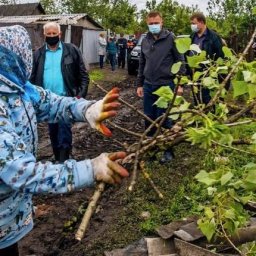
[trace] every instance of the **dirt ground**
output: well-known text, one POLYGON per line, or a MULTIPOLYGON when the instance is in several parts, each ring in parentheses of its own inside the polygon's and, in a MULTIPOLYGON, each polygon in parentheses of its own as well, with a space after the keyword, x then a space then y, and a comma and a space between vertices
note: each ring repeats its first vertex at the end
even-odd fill
MULTIPOLYGON (((158 200, 153 196, 151 190, 144 183, 141 190, 129 195, 127 191, 128 179, 119 186, 108 186, 92 219, 85 237, 80 243, 75 240, 74 236, 82 216, 80 209, 85 209, 88 201, 94 190, 93 188, 82 190, 68 194, 62 195, 42 195, 34 197, 34 204, 38 209, 38 216, 35 217, 35 224, 34 228, 20 243, 20 248, 21 256, 98 256, 103 255, 104 250, 110 250, 124 246, 140 238, 144 235, 138 227, 140 220, 135 211, 130 205, 131 200, 136 200, 136 208, 144 200, 148 200, 154 202, 158 200)), ((125 142, 131 145, 137 139, 118 130, 111 128, 113 132, 113 138, 106 138, 91 129, 87 126, 82 128, 74 125, 73 136, 73 150, 72 155, 74 159, 81 160, 88 158, 92 158, 103 152, 111 152, 123 149, 120 144, 125 142)), ((116 84, 121 90, 121 97, 138 108, 142 109, 142 100, 136 96, 135 77, 127 76, 127 70, 118 70, 112 73, 107 66, 103 71, 105 76, 99 83, 107 90, 111 89, 116 84)), ((176 171, 170 171, 170 166, 165 167, 169 175, 161 181, 170 195, 175 192, 176 186, 188 170, 188 160, 189 154, 187 150, 178 154, 182 161, 177 160, 173 167, 176 171)), ((123 105, 113 122, 134 132, 139 132, 143 131, 143 120, 138 114, 123 105)), ((39 124, 39 150, 38 159, 44 161, 53 159, 46 124, 39 124)), ((88 95, 88 99, 100 99, 104 94, 101 90, 95 87, 91 87, 88 95)), ((189 162, 190 165, 197 166, 197 164, 189 162)), ((163 176, 158 169, 159 173, 159 178, 163 176)))

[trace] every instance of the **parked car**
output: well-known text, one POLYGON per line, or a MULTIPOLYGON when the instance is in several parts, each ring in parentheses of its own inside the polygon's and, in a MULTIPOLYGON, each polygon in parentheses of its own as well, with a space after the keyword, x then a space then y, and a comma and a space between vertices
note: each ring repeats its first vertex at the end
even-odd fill
MULTIPOLYGON (((142 41, 146 35, 146 33, 142 34, 141 35, 136 46, 135 46, 131 52, 129 57, 127 61, 128 70, 128 74, 131 75, 137 75, 138 72, 139 62, 141 51, 141 47, 142 41)), ((179 35, 175 38, 182 38, 189 37, 189 35, 179 35)))

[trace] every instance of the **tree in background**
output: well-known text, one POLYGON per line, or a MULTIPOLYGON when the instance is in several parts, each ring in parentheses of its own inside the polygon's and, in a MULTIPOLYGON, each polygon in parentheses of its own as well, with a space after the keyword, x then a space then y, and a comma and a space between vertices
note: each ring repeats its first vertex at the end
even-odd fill
MULTIPOLYGON (((243 49, 250 37, 256 24, 256 19, 253 13, 253 7, 256 6, 256 0, 209 0, 208 5, 209 17, 216 22, 216 29, 227 41, 229 46, 237 52, 239 52, 243 49)), ((252 49, 248 54, 248 58, 251 59, 253 58, 253 54, 252 49)))

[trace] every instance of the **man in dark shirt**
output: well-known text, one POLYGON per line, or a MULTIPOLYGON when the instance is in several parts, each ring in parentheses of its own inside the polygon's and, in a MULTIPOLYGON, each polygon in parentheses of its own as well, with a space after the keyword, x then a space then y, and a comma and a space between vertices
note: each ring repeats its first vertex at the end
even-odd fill
POLYGON ((125 66, 126 54, 127 44, 127 40, 128 39, 124 38, 124 34, 122 33, 120 33, 120 37, 117 41, 118 53, 118 65, 119 69, 120 67, 124 68, 125 66))
MULTIPOLYGON (((215 32, 207 27, 206 23, 206 19, 203 13, 198 12, 193 14, 190 18, 190 19, 192 34, 191 33, 192 44, 197 44, 201 50, 202 50, 206 51, 206 55, 208 59, 209 58, 213 60, 217 60, 219 57, 224 58, 224 54, 222 50, 223 43, 219 35, 215 32)), ((200 91, 198 95, 194 95, 195 101, 196 104, 201 103, 207 104, 211 100, 210 91, 208 88, 201 88, 202 94, 202 102, 200 102, 200 95, 199 97, 200 91)), ((191 77, 193 74, 192 70, 190 68, 189 73, 191 77)), ((223 80, 223 76, 222 79, 220 76, 220 81, 223 80)), ((191 51, 190 54, 191 56, 191 51)))

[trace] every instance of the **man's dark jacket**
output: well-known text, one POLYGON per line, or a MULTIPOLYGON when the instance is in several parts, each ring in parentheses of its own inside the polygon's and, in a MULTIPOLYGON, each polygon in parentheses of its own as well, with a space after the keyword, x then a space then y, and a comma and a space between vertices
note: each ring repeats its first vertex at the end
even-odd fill
MULTIPOLYGON (((201 50, 202 50, 206 51, 207 57, 208 57, 213 60, 217 60, 219 57, 224 58, 224 54, 222 50, 222 46, 223 46, 220 36, 216 33, 210 29, 206 28, 206 35, 202 45, 201 50)), ((194 33, 191 36, 192 42, 193 44, 196 33, 194 33)))
MULTIPOLYGON (((72 96, 85 97, 87 93, 89 82, 89 76, 86 70, 81 52, 75 45, 62 42, 63 50, 61 62, 61 69, 66 91, 67 91, 68 96, 72 96)), ((46 49, 46 45, 44 45, 34 53, 33 66, 32 74, 30 78, 30 82, 36 85, 43 87, 43 78, 45 59, 46 49)))
POLYGON ((127 43, 127 39, 122 37, 123 38, 120 38, 118 39, 116 44, 117 46, 119 55, 124 55, 124 56, 126 55, 127 43))
MULTIPOLYGON (((185 58, 177 51, 174 40, 174 34, 166 30, 162 30, 157 40, 155 40, 152 33, 148 32, 145 38, 143 39, 141 47, 141 55, 140 57, 138 74, 137 85, 142 87, 144 83, 152 85, 168 85, 174 76, 171 72, 171 68, 173 64, 180 61, 183 62, 185 58)), ((180 71, 184 74, 185 69, 180 71)))

